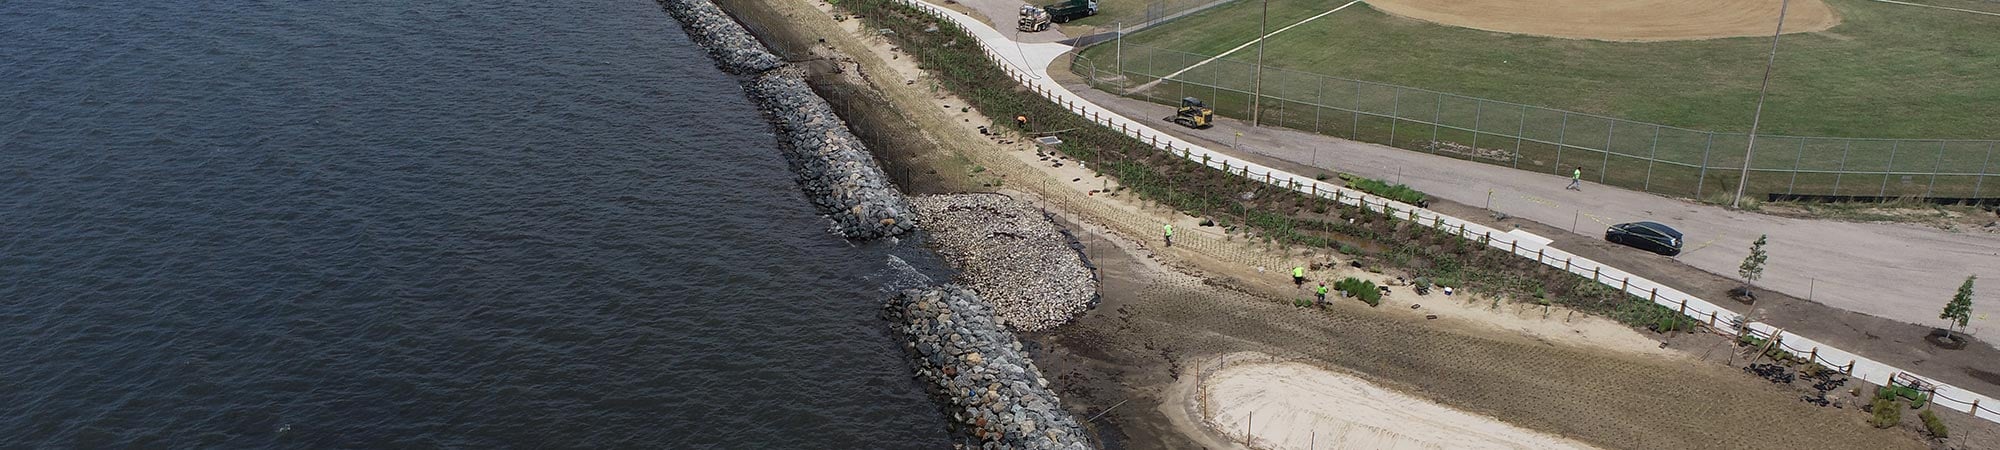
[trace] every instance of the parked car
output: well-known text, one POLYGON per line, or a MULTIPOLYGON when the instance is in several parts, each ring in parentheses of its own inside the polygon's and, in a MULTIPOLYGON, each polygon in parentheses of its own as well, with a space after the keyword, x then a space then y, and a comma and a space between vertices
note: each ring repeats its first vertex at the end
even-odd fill
POLYGON ((1666 256, 1676 256, 1682 251, 1683 241, 1682 233, 1666 225, 1655 222, 1644 221, 1614 225, 1608 228, 1605 237, 1607 241, 1646 250, 1666 256))

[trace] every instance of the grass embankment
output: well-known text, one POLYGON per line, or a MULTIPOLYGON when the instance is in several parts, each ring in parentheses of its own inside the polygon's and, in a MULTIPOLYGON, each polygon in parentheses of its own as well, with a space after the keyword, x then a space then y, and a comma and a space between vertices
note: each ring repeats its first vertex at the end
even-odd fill
MULTIPOLYGON (((1397 267, 1442 286, 1453 286, 1522 300, 1539 291, 1552 301, 1578 310, 1601 314, 1634 326, 1651 327, 1677 315, 1674 311, 1573 274, 1530 261, 1431 228, 1248 180, 1155 150, 1144 143, 1077 116, 1021 87, 988 62, 970 37, 953 23, 937 21, 891 0, 849 0, 841 5, 865 19, 870 27, 894 31, 887 35, 951 90, 989 117, 1030 116, 1039 129, 1068 129, 1058 150, 1117 180, 1121 186, 1144 199, 1194 215, 1245 224, 1258 240, 1340 250, 1369 264, 1397 267), (935 23, 937 32, 923 31, 935 23), (1384 249, 1363 252, 1362 247, 1384 249)), ((1012 121, 1001 121, 995 127, 1013 127, 1012 121)))
MULTIPOLYGON (((1572 40, 1487 32, 1399 18, 1367 8, 1349 8, 1274 36, 1265 47, 1265 95, 1373 114, 1356 114, 1270 99, 1262 104, 1264 123, 1546 173, 1565 173, 1576 165, 1601 174, 1607 184, 1699 200, 1735 190, 1735 171, 1744 164, 1745 138, 1770 40, 1754 38, 1639 43, 1572 40), (1373 81, 1553 109, 1536 109, 1376 85, 1323 80, 1316 74, 1373 81), (1642 122, 1637 124, 1561 112, 1566 110, 1642 122), (1647 156, 1689 165, 1647 164, 1647 156), (1443 122, 1442 129, 1410 121, 1443 122), (1656 129, 1651 122, 1685 129, 1656 129)), ((1967 197, 1995 195, 1976 176, 1841 175, 1793 171, 2000 173, 2000 165, 1989 164, 1992 143, 1859 141, 1779 138, 1775 135, 1873 138, 2000 139, 1990 124, 2000 122, 2000 109, 1981 107, 2000 100, 2000 46, 2000 17, 1854 0, 1828 0, 1845 21, 1829 31, 1785 36, 1752 165, 1749 192, 1838 195, 1967 197)), ((1167 74, 1256 38, 1259 6, 1249 2, 1226 5, 1126 38, 1121 66, 1134 85, 1167 74)), ((1185 94, 1208 99, 1222 115, 1248 118, 1256 52, 1243 51, 1184 74, 1143 94, 1169 105, 1185 94)), ((1273 0, 1270 23, 1290 24, 1324 11, 1329 5, 1305 0, 1273 0)), ((1115 46, 1102 45, 1083 53, 1100 71, 1111 72, 1115 46)))

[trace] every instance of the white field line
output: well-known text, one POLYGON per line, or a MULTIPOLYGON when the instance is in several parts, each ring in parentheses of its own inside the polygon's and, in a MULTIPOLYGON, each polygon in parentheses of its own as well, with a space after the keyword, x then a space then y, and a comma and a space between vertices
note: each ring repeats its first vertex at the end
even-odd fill
MULTIPOLYGON (((1017 66, 1050 68, 1049 64, 1068 51, 1069 46, 1056 44, 1028 44, 1026 52, 998 52, 991 44, 1008 42, 1007 37, 975 18, 918 0, 896 0, 960 24, 977 39, 984 53, 995 65, 1035 93, 1080 116, 1150 144, 1153 148, 1239 176, 1375 212, 1440 230, 1596 281, 1708 323, 1712 329, 1728 330, 1745 317, 1699 297, 1625 271, 1553 247, 1544 242, 1410 205, 1250 162, 1165 133, 1082 98, 1043 73, 1031 74, 1017 66), (1006 61, 1010 56, 1033 57, 1042 63, 1006 61)), ((1789 353, 1810 355, 1821 365, 1842 370, 1854 378, 1885 386, 1893 379, 1919 379, 1937 387, 1931 403, 1971 414, 1976 418, 2000 423, 1999 400, 1973 392, 1784 331, 1767 323, 1753 321, 1745 325, 1758 336, 1778 339, 1789 353)))
POLYGON ((1913 3, 1891 0, 1871 0, 1876 2, 1903 5, 1939 9, 1983 15, 2000 17, 2000 13, 1974 10, 1923 4, 1913 3))
POLYGON ((1133 92, 1144 91, 1166 80, 1170 79, 1214 61, 1218 60, 1278 34, 1288 30, 1362 2, 1362 0, 1354 0, 1346 4, 1295 23, 1264 35, 1230 50, 1187 67, 1133 89, 1133 92))

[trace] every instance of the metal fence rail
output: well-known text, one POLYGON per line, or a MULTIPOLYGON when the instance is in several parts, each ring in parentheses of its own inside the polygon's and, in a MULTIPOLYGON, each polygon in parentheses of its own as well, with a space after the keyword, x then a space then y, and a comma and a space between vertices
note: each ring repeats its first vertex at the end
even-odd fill
MULTIPOLYGON (((1098 87, 1172 105, 1184 97, 1199 97, 1215 106, 1219 114, 1249 119, 1254 104, 1260 123, 1522 169, 1565 175, 1579 167, 1600 183, 1664 195, 1700 199, 1733 193, 1745 164, 1746 134, 1703 131, 1271 67, 1262 70, 1261 101, 1253 101, 1258 70, 1252 63, 1120 42, 1116 60, 1102 63, 1077 54, 1068 67, 1098 87)), ((2000 191, 1985 190, 1989 178, 2000 178, 2000 166, 1995 160, 2000 141, 1943 139, 1881 139, 1760 135, 1750 162, 1747 192, 1761 194, 1893 198, 1974 199, 2000 196, 2000 191)))

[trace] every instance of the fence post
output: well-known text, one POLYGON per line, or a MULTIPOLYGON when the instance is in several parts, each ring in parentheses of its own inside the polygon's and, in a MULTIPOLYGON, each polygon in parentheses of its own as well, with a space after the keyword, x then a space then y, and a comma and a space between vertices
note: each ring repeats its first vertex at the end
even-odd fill
POLYGON ((1441 120, 1442 100, 1443 94, 1433 94, 1437 101, 1434 107, 1433 128, 1432 138, 1430 143, 1433 147, 1437 146, 1437 139, 1441 120))
POLYGON ((1479 154, 1478 140, 1481 133, 1481 119, 1482 119, 1484 99, 1475 99, 1475 120, 1473 132, 1474 136, 1472 143, 1472 149, 1475 154, 1479 154))
POLYGON ((1702 144, 1702 171, 1694 179, 1694 200, 1699 203, 1702 198, 1702 184, 1708 184, 1708 150, 1714 150, 1716 147, 1716 134, 1712 131, 1708 136, 1708 144, 1702 144))
POLYGON ((1657 288, 1651 288, 1649 294, 1649 301, 1657 305, 1657 288))
MULTIPOLYGON (((1836 179, 1832 191, 1832 195, 1838 196, 1840 185, 1845 173, 1845 165, 1851 149, 1853 141, 1849 140, 1844 143, 1843 155, 1840 161, 1839 166, 1836 172, 1836 179)), ((1975 197, 1977 196, 1975 191, 1975 197)))
POLYGON ((1934 162, 1933 170, 1931 171, 1930 184, 1927 188, 1924 197, 1929 198, 1934 190, 1938 171, 1941 165, 1942 157, 1945 151, 1946 142, 1941 140, 1938 151, 1937 158, 1934 162))
POLYGON ((1650 178, 1653 172, 1653 169, 1657 159, 1657 147, 1662 126, 1655 125, 1655 133, 1650 146, 1649 155, 1647 159, 1648 164, 1647 172, 1642 187, 1642 192, 1650 192, 1650 178))
POLYGON ((1511 166, 1517 169, 1521 151, 1521 148, 1525 133, 1525 120, 1529 108, 1525 105, 1521 105, 1520 121, 1519 122, 1516 135, 1516 145, 1514 149, 1511 166))
POLYGON ((1886 186, 1894 169, 1894 165, 1895 158, 1899 149, 1900 141, 1896 141, 1892 143, 1892 151, 1884 170, 1882 183, 1878 193, 1878 197, 1886 197, 1886 186))
POLYGON ((1973 198, 1978 198, 1983 184, 1983 180, 1986 178, 1987 170, 1990 164, 1994 150, 1996 145, 2000 145, 2000 143, 1993 142, 1989 142, 1989 150, 1984 162, 1982 162, 1981 169, 1975 183, 1975 190, 1973 194, 1973 198))
POLYGON ((1350 130, 1350 140, 1358 140, 1359 103, 1361 87, 1361 82, 1350 80, 1354 87, 1353 94, 1348 105, 1352 116, 1352 122, 1350 130))
POLYGON ((1628 276, 1622 280, 1621 287, 1621 292, 1629 292, 1629 285, 1630 277, 1628 276))
POLYGON ((1854 360, 1850 360, 1849 364, 1847 364, 1843 372, 1844 373, 1851 376, 1853 375, 1854 365, 1855 367, 1856 361, 1854 360))
POLYGON ((1541 263, 1545 257, 1545 248, 1538 248, 1537 255, 1537 259, 1538 263, 1541 263))
POLYGON ((1564 269, 1567 273, 1572 271, 1572 259, 1566 257, 1564 269))
POLYGON ((1593 282, 1598 282, 1601 275, 1601 271, 1602 265, 1593 268, 1593 282))
POLYGON ((1817 364, 1818 360, 1817 354, 1818 350, 1818 346, 1814 346, 1811 350, 1807 361, 1813 363, 1817 364))
POLYGON ((1514 254, 1518 254, 1518 239, 1510 241, 1510 253, 1514 254))
POLYGON ((1561 173, 1562 151, 1565 144, 1567 122, 1570 114, 1566 111, 1563 114, 1561 125, 1559 127, 1558 139, 1556 143, 1557 147, 1557 156, 1555 164, 1556 173, 1561 173))
POLYGON ((1399 86, 1395 91, 1392 106, 1392 129, 1389 138, 1388 146, 1394 147, 1394 143, 1397 132, 1397 127, 1400 117, 1400 98, 1402 90, 1399 86))
POLYGON ((1603 157, 1600 168, 1598 172, 1600 177, 1599 183, 1604 184, 1606 178, 1605 173, 1608 169, 1608 165, 1609 159, 1612 154, 1612 144, 1615 133, 1615 126, 1617 121, 1610 121, 1607 132, 1606 144, 1602 151, 1603 157))
POLYGON ((1711 328, 1717 328, 1717 319, 1715 311, 1710 311, 1709 316, 1708 323, 1711 328))
MULTIPOLYGON (((1799 168, 1802 161, 1804 146, 1806 139, 1800 138, 1796 157, 1794 167, 1791 174, 1791 178, 1786 192, 1788 196, 1793 193, 1796 186, 1796 180, 1799 168)), ((1942 141, 1941 148, 1942 150, 1942 141)))
POLYGON ((1324 98, 1324 94, 1325 76, 1317 76, 1318 86, 1316 91, 1314 107, 1315 111, 1315 121, 1313 130, 1314 134, 1320 134, 1320 129, 1321 118, 1324 108, 1321 104, 1325 103, 1324 98))

